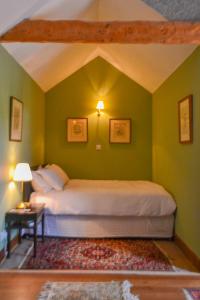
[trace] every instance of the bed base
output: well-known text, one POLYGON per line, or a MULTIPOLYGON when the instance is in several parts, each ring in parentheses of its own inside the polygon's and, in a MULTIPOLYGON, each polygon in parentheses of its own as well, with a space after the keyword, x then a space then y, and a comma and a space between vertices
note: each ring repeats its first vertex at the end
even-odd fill
MULTIPOLYGON (((174 232, 174 215, 159 217, 117 217, 87 216, 65 216, 47 215, 45 222, 45 235, 55 237, 88 238, 118 238, 122 237, 145 238, 162 238, 169 239, 173 238, 174 232)), ((39 226, 38 233, 39 234, 42 232, 39 226)))

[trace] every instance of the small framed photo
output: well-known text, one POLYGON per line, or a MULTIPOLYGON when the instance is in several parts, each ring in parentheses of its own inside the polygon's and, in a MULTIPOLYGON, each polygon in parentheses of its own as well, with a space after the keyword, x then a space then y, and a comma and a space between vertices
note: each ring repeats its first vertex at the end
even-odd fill
POLYGON ((11 97, 10 102, 10 125, 9 140, 11 141, 15 141, 19 142, 22 141, 22 136, 23 118, 23 104, 21 101, 14 97, 11 97))
POLYGON ((178 108, 179 128, 179 142, 184 144, 188 144, 193 142, 193 96, 191 95, 188 96, 178 102, 178 108))
POLYGON ((131 119, 110 119, 109 130, 109 139, 110 143, 121 143, 130 144, 131 142, 131 119))
POLYGON ((68 118, 67 121, 67 141, 70 142, 80 142, 84 143, 88 142, 88 119, 86 118, 68 118))

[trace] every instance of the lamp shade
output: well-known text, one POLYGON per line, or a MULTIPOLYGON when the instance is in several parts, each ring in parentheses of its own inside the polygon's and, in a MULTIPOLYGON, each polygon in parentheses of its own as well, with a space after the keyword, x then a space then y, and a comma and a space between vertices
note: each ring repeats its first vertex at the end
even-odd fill
POLYGON ((104 103, 101 99, 99 102, 98 100, 97 107, 95 108, 100 109, 104 109, 104 103))
POLYGON ((31 181, 32 179, 32 175, 30 167, 28 163, 18 163, 16 166, 14 173, 13 180, 18 182, 22 182, 31 181))

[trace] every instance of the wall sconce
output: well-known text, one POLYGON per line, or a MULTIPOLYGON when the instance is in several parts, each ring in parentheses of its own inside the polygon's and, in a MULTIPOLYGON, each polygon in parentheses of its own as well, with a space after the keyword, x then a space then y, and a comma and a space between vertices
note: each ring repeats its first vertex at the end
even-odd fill
POLYGON ((100 102, 99 100, 96 107, 97 111, 97 115, 100 116, 101 112, 102 109, 103 111, 104 107, 104 103, 101 99, 100 102))

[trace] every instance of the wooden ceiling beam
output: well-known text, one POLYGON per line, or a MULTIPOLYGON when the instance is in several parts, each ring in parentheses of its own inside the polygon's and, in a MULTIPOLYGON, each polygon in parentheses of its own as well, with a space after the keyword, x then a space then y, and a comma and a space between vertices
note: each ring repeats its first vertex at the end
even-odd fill
POLYGON ((22 42, 23 43, 29 42, 34 43, 93 43, 102 44, 106 43, 133 44, 200 44, 200 22, 177 22, 165 21, 161 22, 155 21, 132 21, 92 22, 73 20, 58 20, 54 21, 46 20, 24 20, 13 28, 1 36, 0 37, 0 43, 22 42))

